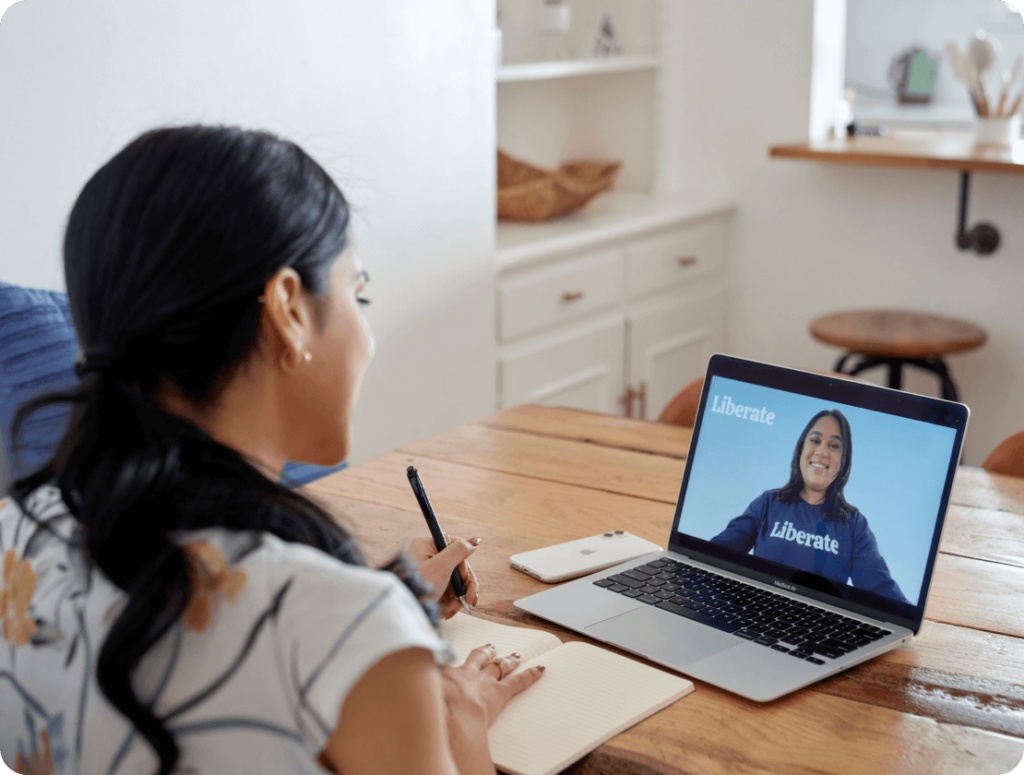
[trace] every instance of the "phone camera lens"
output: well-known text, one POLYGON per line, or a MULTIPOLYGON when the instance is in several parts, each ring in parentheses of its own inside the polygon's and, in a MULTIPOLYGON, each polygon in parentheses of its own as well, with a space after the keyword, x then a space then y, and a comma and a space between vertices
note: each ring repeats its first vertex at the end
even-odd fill
POLYGON ((609 533, 611 532, 603 534, 605 538, 606 537, 612 537, 613 535, 613 533, 609 533))

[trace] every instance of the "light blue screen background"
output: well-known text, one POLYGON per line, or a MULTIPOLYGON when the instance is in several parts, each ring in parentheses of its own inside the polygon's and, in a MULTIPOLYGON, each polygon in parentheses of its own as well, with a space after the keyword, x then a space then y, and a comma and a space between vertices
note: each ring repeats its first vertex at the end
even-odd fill
POLYGON ((847 501, 865 516, 892 575, 909 601, 917 604, 956 433, 953 429, 713 376, 679 525, 679 531, 708 541, 716 536, 763 491, 781 487, 788 481, 793 451, 804 427, 813 415, 824 409, 839 409, 850 423, 852 443, 852 468, 844 493, 847 501), (734 404, 766 408, 776 416, 771 426, 710 411, 715 397, 730 396, 734 404))

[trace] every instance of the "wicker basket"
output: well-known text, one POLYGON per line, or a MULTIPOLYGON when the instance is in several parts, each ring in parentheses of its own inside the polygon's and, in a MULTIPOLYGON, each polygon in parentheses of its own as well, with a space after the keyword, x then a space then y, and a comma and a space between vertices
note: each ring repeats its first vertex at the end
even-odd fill
POLYGON ((582 206, 600 192, 612 188, 616 174, 622 164, 618 162, 575 161, 564 164, 556 171, 543 170, 509 156, 498 150, 498 178, 497 209, 499 219, 533 222, 544 221, 570 212, 582 206))

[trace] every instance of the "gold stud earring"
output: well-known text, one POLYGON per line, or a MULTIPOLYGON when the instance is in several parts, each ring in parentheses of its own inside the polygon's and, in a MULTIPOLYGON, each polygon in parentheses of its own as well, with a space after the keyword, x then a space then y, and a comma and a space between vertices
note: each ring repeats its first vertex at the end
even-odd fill
POLYGON ((281 353, 280 364, 282 370, 291 375, 299 375, 305 372, 312 360, 312 355, 308 350, 304 350, 300 357, 302 362, 300 366, 296 367, 291 366, 289 362, 289 355, 291 351, 287 350, 281 353))

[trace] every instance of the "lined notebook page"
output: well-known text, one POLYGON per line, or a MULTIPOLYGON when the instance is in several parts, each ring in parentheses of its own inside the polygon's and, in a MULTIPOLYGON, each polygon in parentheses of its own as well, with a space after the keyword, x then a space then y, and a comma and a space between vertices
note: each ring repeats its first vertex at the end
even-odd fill
POLYGON ((640 663, 587 643, 569 642, 523 665, 542 664, 547 668, 542 678, 513 699, 491 727, 489 737, 492 759, 499 769, 511 775, 554 775, 607 740, 694 690, 693 684, 684 678, 640 663))
POLYGON ((498 624, 476 617, 459 613, 450 619, 442 621, 439 628, 441 636, 450 643, 456 651, 457 657, 453 665, 462 665, 471 650, 489 643, 496 645, 498 656, 505 656, 518 651, 524 662, 561 645, 561 641, 557 636, 541 630, 498 624))

